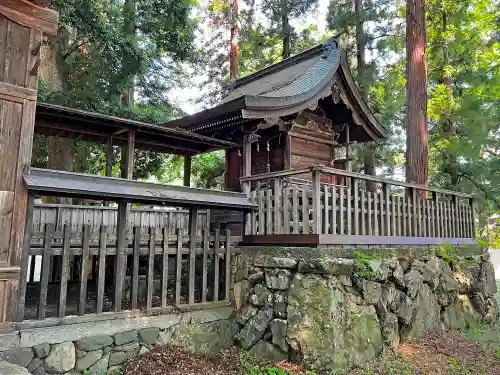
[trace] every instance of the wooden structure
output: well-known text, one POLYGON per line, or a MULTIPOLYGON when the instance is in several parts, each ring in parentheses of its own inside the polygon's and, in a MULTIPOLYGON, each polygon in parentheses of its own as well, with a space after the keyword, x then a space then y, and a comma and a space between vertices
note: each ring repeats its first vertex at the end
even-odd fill
MULTIPOLYGON (((43 232, 46 224, 53 224, 57 230, 62 230, 65 224, 69 225, 71 232, 82 232, 84 226, 89 225, 92 231, 96 231, 103 225, 107 226, 110 233, 116 234, 117 216, 118 212, 116 207, 102 206, 91 206, 60 204, 35 204, 34 208, 32 226, 33 224, 33 232, 43 232)), ((177 228, 183 227, 187 231, 189 219, 189 211, 177 209, 140 207, 142 208, 131 208, 129 220, 129 232, 137 226, 145 230, 150 227, 157 228, 167 228, 169 233, 174 234, 177 228)), ((198 225, 197 233, 201 234, 203 229, 208 229, 210 226, 210 210, 199 210, 198 225)), ((34 235, 31 240, 39 240, 34 235)))
MULTIPOLYGON (((238 142, 240 147, 227 150, 225 190, 241 191, 240 177, 306 167, 316 164, 322 164, 350 171, 350 145, 357 143, 370 142, 384 139, 387 135, 386 131, 369 110, 358 91, 348 67, 344 52, 340 49, 336 40, 330 39, 323 44, 236 81, 232 90, 220 105, 200 113, 167 123, 166 127, 187 129, 195 133, 238 142)), ((338 183, 343 183, 340 176, 338 183)))
POLYGON ((51 10, 37 6, 30 2, 22 0, 8 0, 0 2, 0 177, 0 228, 0 315, 0 322, 12 320, 15 315, 16 303, 7 303, 17 299, 20 275, 27 200, 28 192, 22 180, 23 170, 30 165, 36 104, 38 69, 40 62, 40 50, 43 33, 54 35, 57 31, 58 23, 58 13, 51 10))
POLYGON ((246 235, 242 237, 245 244, 281 244, 314 246, 319 245, 353 246, 436 246, 446 243, 458 246, 475 243, 475 227, 472 195, 412 184, 321 166, 312 167, 245 177, 241 179, 243 184, 249 184, 253 182, 255 186, 250 192, 251 199, 258 205, 259 209, 250 215, 246 235), (348 182, 346 186, 322 182, 322 176, 341 178, 348 182), (296 176, 310 175, 308 180, 297 179, 296 176), (367 183, 374 184, 374 192, 367 189, 367 183))

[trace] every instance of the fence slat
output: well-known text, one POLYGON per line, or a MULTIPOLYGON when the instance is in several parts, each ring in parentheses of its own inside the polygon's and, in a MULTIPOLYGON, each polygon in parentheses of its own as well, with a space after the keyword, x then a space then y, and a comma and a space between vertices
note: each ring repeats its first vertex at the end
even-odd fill
POLYGON ((83 230, 82 256, 81 260, 80 277, 80 289, 79 293, 78 314, 81 316, 85 314, 86 308, 87 294, 88 272, 89 248, 90 239, 91 235, 91 230, 90 225, 84 225, 83 230))
POLYGON ((213 301, 218 301, 219 299, 219 287, 220 273, 219 269, 220 265, 219 263, 220 241, 220 232, 217 228, 214 233, 215 237, 214 244, 214 282, 213 301))
POLYGON ((347 235, 352 235, 352 207, 352 191, 349 187, 346 190, 346 210, 347 220, 346 225, 347 235))
MULTIPOLYGON (((231 245, 229 240, 226 240, 225 263, 225 299, 226 301, 230 301, 230 297, 231 275, 231 245)), ((230 231, 228 228, 226 231, 226 239, 230 239, 230 231)))
POLYGON ((202 243, 203 249, 202 270, 203 270, 202 279, 202 302, 206 302, 207 300, 207 283, 208 261, 208 254, 209 246, 208 235, 208 231, 207 229, 203 229, 203 245, 202 243))
POLYGON ((331 188, 332 194, 332 200, 331 219, 331 223, 332 233, 333 235, 337 234, 337 196, 336 187, 334 184, 331 188))
POLYGON ((302 193, 302 224, 303 232, 301 233, 306 233, 307 235, 310 231, 309 230, 309 199, 307 195, 307 192, 304 188, 301 193, 302 193))
POLYGON ((272 202, 272 198, 273 190, 269 188, 266 191, 266 234, 273 234, 273 221, 272 202))
POLYGON ((329 213, 330 209, 329 198, 329 186, 325 184, 323 187, 324 204, 323 211, 323 234, 329 234, 330 223, 329 222, 330 217, 329 213))
POLYGON ((373 224, 374 224, 373 235, 378 236, 379 234, 379 221, 378 196, 378 192, 375 191, 373 194, 373 217, 374 215, 373 224))
POLYGON ((98 276, 97 299, 97 314, 102 313, 103 311, 104 296, 105 278, 106 259, 107 233, 107 226, 101 226, 100 239, 99 256, 98 265, 98 276))
POLYGON ((40 284, 38 307, 37 319, 41 320, 45 318, 46 304, 48 290, 48 286, 51 260, 51 252, 52 238, 54 231, 54 224, 46 224, 46 230, 44 244, 44 250, 43 254, 40 284))
POLYGON ((291 233, 290 228, 290 211, 289 198, 290 188, 285 186, 283 189, 283 230, 282 234, 289 234, 291 233))
POLYGON ((367 191, 363 190, 360 193, 360 211, 361 209, 360 216, 360 234, 362 235, 366 235, 367 216, 366 205, 366 192, 367 191))
POLYGON ((259 190, 258 193, 258 207, 259 211, 258 218, 258 234, 262 235, 266 234, 265 229, 265 208, 264 197, 265 191, 263 190, 259 190))
POLYGON ((359 235, 359 211, 358 213, 359 207, 359 182, 357 178, 354 178, 353 181, 353 213, 354 229, 354 233, 355 235, 359 235))
POLYGON ((62 254, 61 265, 59 290, 58 311, 58 317, 65 317, 67 294, 67 286, 69 275, 69 243, 71 234, 69 225, 65 223, 64 228, 63 253, 62 254))
POLYGON ((141 229, 138 225, 133 228, 133 233, 134 237, 133 242, 132 271, 131 284, 131 303, 132 309, 138 309, 138 296, 139 274, 139 261, 140 247, 141 229))
MULTIPOLYGON (((257 234, 257 223, 258 211, 252 211, 251 216, 251 234, 257 234)), ((251 202, 256 203, 257 193, 255 190, 252 190, 250 194, 251 198, 251 202)), ((206 228, 202 228, 202 232, 204 229, 206 228)))
POLYGON ((147 286, 147 309, 152 308, 153 290, 154 284, 154 275, 155 241, 155 228, 150 228, 149 252, 148 259, 148 263, 147 286))
MULTIPOLYGON (((161 292, 161 307, 164 308, 167 306, 168 288, 168 255, 169 251, 168 230, 165 226, 163 229, 163 244, 162 265, 162 269, 161 292)), ((207 229, 203 229, 204 232, 207 229)))
POLYGON ((178 228, 177 231, 177 243, 176 266, 176 280, 175 297, 175 301, 176 305, 180 305, 181 301, 181 280, 182 272, 181 274, 182 268, 182 241, 183 235, 182 230, 178 228))
POLYGON ((386 236, 390 236, 391 234, 391 218, 390 213, 391 207, 390 202, 391 204, 389 192, 389 188, 388 184, 384 184, 383 187, 383 192, 385 204, 385 212, 384 210, 385 216, 385 230, 384 232, 386 236))
POLYGON ((190 209, 189 224, 189 233, 190 237, 189 244, 190 251, 189 256, 189 265, 188 288, 188 304, 194 304, 195 286, 195 277, 196 255, 196 247, 197 243, 196 241, 197 213, 198 209, 194 207, 190 209))
POLYGON ((297 235, 300 231, 299 216, 299 201, 297 188, 295 186, 293 187, 292 188, 292 207, 293 227, 293 233, 297 235))
POLYGON ((281 215, 280 204, 281 198, 280 181, 278 178, 274 179, 273 180, 273 208, 274 212, 273 216, 274 222, 274 234, 281 234, 281 215))
POLYGON ((339 197, 340 201, 339 214, 340 227, 339 234, 344 236, 345 232, 345 213, 344 209, 345 205, 344 199, 345 195, 345 191, 344 188, 339 188, 339 197))
POLYGON ((397 202, 396 198, 398 198, 395 195, 391 195, 390 197, 391 201, 391 222, 390 231, 389 235, 394 236, 398 235, 397 234, 396 212, 396 208, 397 202))

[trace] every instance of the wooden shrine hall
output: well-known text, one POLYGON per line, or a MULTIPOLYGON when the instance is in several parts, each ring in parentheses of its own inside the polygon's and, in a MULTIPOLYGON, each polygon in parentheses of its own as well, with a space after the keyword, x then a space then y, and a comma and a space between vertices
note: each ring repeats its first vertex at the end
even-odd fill
MULTIPOLYGON (((314 245, 357 245, 392 246, 414 243, 423 245, 438 244, 444 241, 458 243, 460 238, 471 238, 474 232, 472 200, 470 195, 410 184, 352 172, 352 147, 357 144, 382 141, 388 136, 387 132, 367 106, 359 92, 349 69, 346 55, 335 39, 329 39, 325 43, 236 81, 222 103, 213 108, 164 124, 169 128, 185 129, 198 134, 239 143, 239 147, 226 150, 225 189, 235 191, 243 191, 259 206, 259 210, 246 218, 243 243, 258 245, 265 244, 314 245)), ((241 227, 242 216, 225 214, 218 223, 233 228, 241 227)))

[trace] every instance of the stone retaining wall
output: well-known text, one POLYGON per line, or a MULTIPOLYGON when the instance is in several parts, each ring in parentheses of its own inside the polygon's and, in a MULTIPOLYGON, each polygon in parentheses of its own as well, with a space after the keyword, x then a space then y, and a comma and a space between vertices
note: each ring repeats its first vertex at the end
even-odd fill
MULTIPOLYGON (((62 326, 24 330, 14 334, 19 336, 18 344, 0 352, 0 374, 32 374, 36 375, 53 374, 78 374, 85 373, 91 375, 121 374, 122 365, 132 358, 146 354, 156 346, 169 343, 179 345, 196 352, 203 353, 215 352, 234 345, 234 337, 238 330, 238 326, 230 317, 233 311, 232 307, 222 308, 145 318, 127 319, 119 319, 103 322, 101 334, 96 334, 99 330, 89 328, 89 323, 74 324, 62 326)), ((12 343, 12 334, 8 337, 12 343)), ((4 336, 0 335, 0 343, 4 336)))
MULTIPOLYGON (((406 255, 397 257, 392 251, 352 251, 349 257, 322 256, 314 259, 315 249, 307 249, 300 258, 262 255, 263 251, 243 250, 236 263, 234 293, 237 310, 236 319, 241 328, 236 338, 240 346, 259 356, 265 356, 278 360, 287 359, 304 363, 309 369, 343 372, 373 358, 387 348, 394 348, 403 340, 419 337, 428 332, 441 329, 459 329, 483 322, 491 323, 497 321, 496 286, 493 267, 487 254, 463 256, 440 249, 424 249, 398 252, 406 255)), ((276 255, 276 249, 268 248, 265 252, 276 255)), ((281 254, 287 250, 281 247, 281 254)))

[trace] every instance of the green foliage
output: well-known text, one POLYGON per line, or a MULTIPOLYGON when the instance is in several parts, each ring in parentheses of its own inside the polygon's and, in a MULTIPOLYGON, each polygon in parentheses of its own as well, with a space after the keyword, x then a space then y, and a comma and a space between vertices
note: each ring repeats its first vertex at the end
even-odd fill
POLYGON ((375 260, 380 260, 376 257, 374 255, 369 253, 362 250, 356 250, 353 255, 354 261, 354 273, 358 276, 364 279, 369 279, 375 277, 375 274, 370 264, 370 261, 375 260))
POLYGON ((458 261, 457 256, 457 252, 460 250, 448 244, 441 244, 436 255, 440 257, 445 261, 451 266, 455 266, 458 261))

